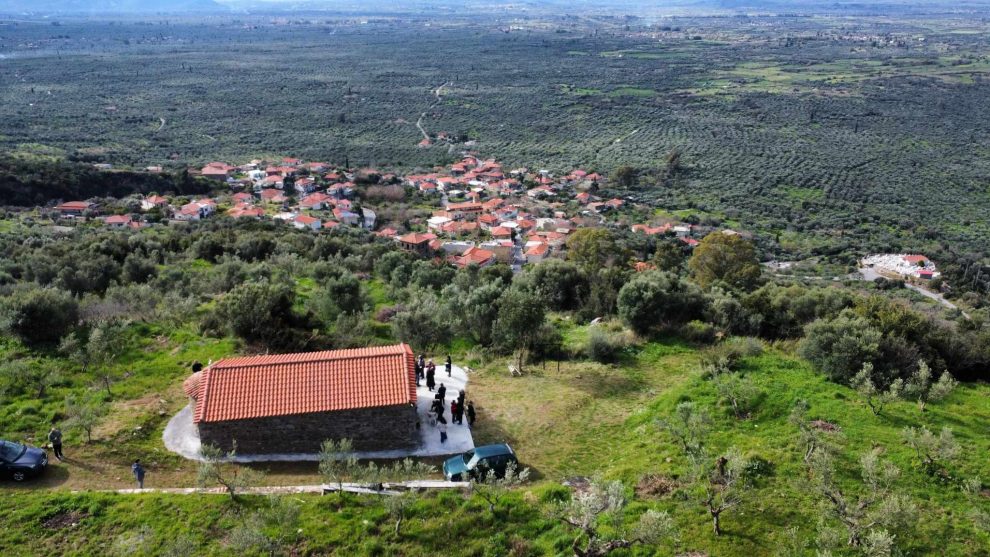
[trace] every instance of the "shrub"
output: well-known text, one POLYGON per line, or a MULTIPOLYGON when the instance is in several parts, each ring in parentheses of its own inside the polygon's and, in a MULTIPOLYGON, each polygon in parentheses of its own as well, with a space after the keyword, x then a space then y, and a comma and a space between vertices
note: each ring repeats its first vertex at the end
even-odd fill
POLYGON ((585 352, 588 357, 600 363, 609 363, 615 361, 623 350, 629 346, 629 339, 622 333, 610 332, 605 330, 601 327, 593 327, 590 332, 588 338, 585 348, 585 352))
POLYGON ((638 334, 647 334, 672 324, 682 323, 701 316, 704 300, 701 291, 695 286, 670 273, 651 271, 637 275, 624 285, 618 294, 618 311, 621 318, 638 334))
POLYGON ((57 288, 33 288, 21 293, 17 293, 4 301, 4 320, 7 329, 28 344, 56 342, 72 329, 79 321, 79 304, 69 293, 57 288))
POLYGON ((714 342, 717 336, 717 332, 714 325, 698 320, 693 320, 681 327, 680 332, 682 337, 691 342, 702 344, 708 344, 714 342))

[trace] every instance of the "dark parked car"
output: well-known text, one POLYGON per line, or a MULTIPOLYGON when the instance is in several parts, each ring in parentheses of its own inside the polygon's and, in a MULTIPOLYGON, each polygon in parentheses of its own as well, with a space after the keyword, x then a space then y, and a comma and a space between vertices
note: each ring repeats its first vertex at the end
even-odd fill
POLYGON ((47 454, 44 450, 8 441, 0 440, 0 476, 19 482, 38 475, 42 473, 48 464, 47 454))
POLYGON ((469 479, 479 480, 492 472, 499 478, 504 478, 509 463, 518 463, 515 453, 508 444, 494 444, 475 448, 461 455, 455 456, 445 461, 443 468, 444 476, 450 481, 463 481, 469 479))

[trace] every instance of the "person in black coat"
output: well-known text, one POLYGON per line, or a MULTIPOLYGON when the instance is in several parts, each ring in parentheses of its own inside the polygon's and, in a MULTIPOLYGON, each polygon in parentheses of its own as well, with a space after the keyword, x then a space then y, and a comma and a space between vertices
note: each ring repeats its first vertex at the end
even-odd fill
POLYGON ((426 385, 431 393, 436 385, 435 380, 435 375, 432 369, 427 368, 426 373, 426 385))
POLYGON ((473 427, 476 420, 476 414, 474 406, 472 401, 467 402, 467 411, 468 423, 469 427, 473 427))
POLYGON ((452 360, 450 355, 447 355, 445 363, 445 370, 449 378, 450 376, 451 378, 452 370, 452 360))
POLYGON ((437 393, 439 395, 439 399, 443 402, 445 398, 446 388, 446 387, 441 383, 438 388, 437 393))

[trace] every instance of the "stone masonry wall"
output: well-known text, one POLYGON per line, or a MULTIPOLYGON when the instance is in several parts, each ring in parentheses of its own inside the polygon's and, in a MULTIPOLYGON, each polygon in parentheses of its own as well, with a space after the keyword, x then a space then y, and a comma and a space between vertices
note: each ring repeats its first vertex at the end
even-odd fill
POLYGON ((352 439, 356 450, 369 451, 415 448, 419 438, 416 428, 417 414, 415 406, 407 405, 282 416, 197 424, 203 445, 211 444, 228 451, 232 449, 236 439, 237 454, 310 453, 320 452, 320 445, 327 439, 352 439))

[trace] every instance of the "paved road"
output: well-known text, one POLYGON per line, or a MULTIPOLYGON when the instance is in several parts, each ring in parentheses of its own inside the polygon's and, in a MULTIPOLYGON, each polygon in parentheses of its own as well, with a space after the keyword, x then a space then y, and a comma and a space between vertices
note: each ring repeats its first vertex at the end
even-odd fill
MULTIPOLYGON (((955 310, 959 310, 958 306, 945 298, 942 294, 931 291, 910 283, 905 282, 905 287, 926 297, 933 300, 947 308, 955 310)), ((873 268, 864 267, 859 269, 860 274, 863 280, 873 282, 881 278, 885 278, 873 268)), ((964 312, 961 313, 967 320, 970 317, 964 312)))

